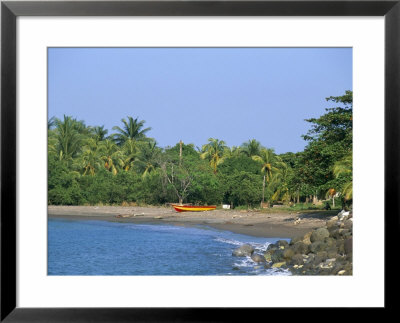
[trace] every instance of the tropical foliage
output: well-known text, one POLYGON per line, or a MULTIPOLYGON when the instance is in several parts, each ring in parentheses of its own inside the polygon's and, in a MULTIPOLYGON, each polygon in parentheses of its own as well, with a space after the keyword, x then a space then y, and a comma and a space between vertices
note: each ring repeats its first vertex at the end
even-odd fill
POLYGON ((289 152, 277 155, 272 147, 265 147, 255 139, 251 139, 238 146, 227 147, 225 140, 211 138, 200 148, 180 142, 172 147, 159 147, 155 139, 148 137, 151 127, 145 127, 145 121, 129 116, 121 121, 123 125, 112 127, 114 132, 109 135, 104 126, 86 126, 84 122, 65 115, 62 119, 51 117, 48 122, 48 204, 74 204, 78 205, 138 203, 158 205, 173 202, 187 202, 197 204, 230 204, 234 207, 240 206, 253 207, 259 206, 261 202, 286 204, 291 205, 302 202, 314 202, 323 199, 341 198, 343 203, 351 204, 353 191, 352 178, 352 91, 347 91, 343 96, 329 97, 326 101, 336 106, 327 109, 325 114, 317 118, 312 118, 305 120, 312 125, 309 131, 303 137, 308 143, 302 152, 289 152))

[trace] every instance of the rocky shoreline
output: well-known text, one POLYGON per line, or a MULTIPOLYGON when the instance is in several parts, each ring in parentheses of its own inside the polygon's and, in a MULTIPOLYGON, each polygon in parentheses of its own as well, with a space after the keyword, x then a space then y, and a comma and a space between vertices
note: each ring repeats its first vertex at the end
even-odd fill
POLYGON ((232 251, 232 255, 238 257, 250 257, 257 265, 263 265, 265 269, 274 268, 285 269, 290 271, 294 275, 352 275, 353 269, 352 253, 353 245, 352 237, 353 233, 353 223, 352 212, 342 210, 341 212, 327 220, 325 226, 315 229, 301 236, 293 238, 289 242, 285 240, 280 240, 273 244, 270 244, 264 253, 257 252, 253 246, 245 244, 232 251))

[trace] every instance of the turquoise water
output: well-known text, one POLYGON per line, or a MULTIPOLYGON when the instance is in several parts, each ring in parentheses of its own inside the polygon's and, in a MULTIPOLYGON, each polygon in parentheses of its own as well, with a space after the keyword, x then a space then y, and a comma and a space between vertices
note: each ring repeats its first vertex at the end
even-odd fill
POLYGON ((287 271, 276 269, 265 269, 263 265, 257 265, 249 257, 241 258, 232 256, 232 251, 244 243, 249 243, 256 247, 256 252, 261 252, 278 239, 258 238, 217 230, 204 226, 188 227, 169 225, 147 224, 117 223, 104 221, 49 219, 48 224, 48 275, 55 275, 224 275, 288 275, 287 271))

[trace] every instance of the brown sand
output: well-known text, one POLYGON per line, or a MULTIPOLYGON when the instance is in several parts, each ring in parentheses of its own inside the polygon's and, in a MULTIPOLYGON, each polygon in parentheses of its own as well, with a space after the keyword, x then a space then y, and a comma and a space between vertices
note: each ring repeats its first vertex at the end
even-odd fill
POLYGON ((48 206, 48 213, 50 218, 65 218, 87 220, 103 220, 116 222, 139 223, 164 223, 172 225, 181 225, 185 226, 204 225, 219 229, 252 236, 274 238, 291 238, 302 235, 314 229, 325 225, 326 221, 332 216, 337 214, 337 211, 322 211, 288 212, 271 210, 255 211, 257 210, 246 211, 217 209, 217 210, 201 212, 186 212, 178 213, 171 207, 133 207, 111 206, 48 206))

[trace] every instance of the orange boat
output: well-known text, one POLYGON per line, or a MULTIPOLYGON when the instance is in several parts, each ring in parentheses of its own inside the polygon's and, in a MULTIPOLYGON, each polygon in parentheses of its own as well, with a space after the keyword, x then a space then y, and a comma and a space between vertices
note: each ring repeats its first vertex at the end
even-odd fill
POLYGON ((188 205, 184 205, 172 204, 172 206, 177 212, 181 212, 192 211, 190 212, 197 211, 210 211, 216 209, 216 206, 202 206, 188 205))

